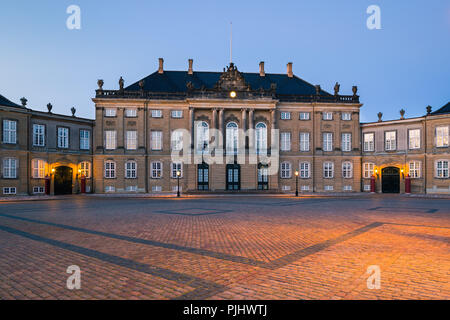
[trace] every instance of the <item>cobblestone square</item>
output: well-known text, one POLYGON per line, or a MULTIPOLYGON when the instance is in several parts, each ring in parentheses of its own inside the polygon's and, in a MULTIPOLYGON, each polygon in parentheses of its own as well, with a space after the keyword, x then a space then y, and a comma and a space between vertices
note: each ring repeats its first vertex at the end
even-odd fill
POLYGON ((336 197, 308 196, 296 197, 271 195, 265 196, 223 196, 168 198, 77 196, 56 200, 0 202, 0 299, 450 299, 450 199, 379 195, 357 195, 336 197), (81 289, 69 290, 66 285, 69 274, 65 271, 74 264, 81 269, 81 289), (380 289, 368 289, 368 266, 378 266, 380 270, 380 289))

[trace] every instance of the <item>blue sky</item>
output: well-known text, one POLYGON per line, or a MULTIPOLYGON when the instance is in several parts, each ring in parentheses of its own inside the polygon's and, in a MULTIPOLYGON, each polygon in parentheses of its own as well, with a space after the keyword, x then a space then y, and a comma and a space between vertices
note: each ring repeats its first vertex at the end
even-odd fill
POLYGON ((382 111, 385 119, 397 119, 401 108, 405 108, 407 117, 424 115, 426 105, 432 105, 434 110, 450 101, 450 2, 446 0, 414 1, 361 0, 273 1, 158 1, 46 0, 32 1, 17 0, 0 3, 0 32, 2 44, 0 50, 0 94, 18 103, 22 95, 28 98, 30 107, 44 111, 48 102, 53 104, 54 112, 68 114, 72 106, 77 107, 77 115, 94 118, 94 105, 91 100, 95 92, 97 79, 105 79, 104 89, 117 89, 119 76, 123 76, 126 86, 156 71, 159 57, 163 57, 167 70, 186 70, 188 58, 194 58, 194 70, 219 71, 229 63, 229 23, 233 21, 233 60, 241 71, 258 72, 258 61, 266 61, 266 72, 286 73, 286 63, 291 61, 296 75, 332 93, 335 81, 341 83, 341 94, 351 94, 351 85, 358 85, 362 103, 361 121, 375 121, 377 112, 382 111), (373 4, 381 7, 381 30, 370 30, 366 27, 367 7, 373 4), (81 30, 66 29, 67 7, 74 4, 81 8, 81 30))

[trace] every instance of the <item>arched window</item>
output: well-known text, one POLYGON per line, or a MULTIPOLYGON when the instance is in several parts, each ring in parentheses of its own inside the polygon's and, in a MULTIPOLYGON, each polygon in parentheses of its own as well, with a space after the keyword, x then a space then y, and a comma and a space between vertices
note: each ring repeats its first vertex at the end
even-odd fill
POLYGON ((115 162, 111 160, 107 160, 106 162, 105 160, 105 168, 104 166, 105 174, 105 178, 115 178, 116 176, 116 164, 115 162))
POLYGON ((256 151, 257 153, 266 152, 267 148, 267 127, 265 123, 261 122, 257 123, 255 128, 256 142, 256 151))
POLYGON ((91 176, 91 166, 90 162, 86 161, 82 161, 84 162, 79 163, 79 169, 81 176, 84 176, 86 178, 90 178, 91 176))
POLYGON ((197 134, 196 138, 197 150, 199 151, 206 150, 208 149, 209 139, 209 126, 207 122, 203 121, 197 123, 197 134))
POLYGON ((125 164, 125 178, 129 179, 133 179, 137 178, 137 165, 136 161, 130 160, 132 161, 127 161, 125 164))
POLYGON ((235 154, 237 153, 238 145, 238 125, 234 122, 229 122, 226 126, 226 147, 227 153, 231 153, 235 154))

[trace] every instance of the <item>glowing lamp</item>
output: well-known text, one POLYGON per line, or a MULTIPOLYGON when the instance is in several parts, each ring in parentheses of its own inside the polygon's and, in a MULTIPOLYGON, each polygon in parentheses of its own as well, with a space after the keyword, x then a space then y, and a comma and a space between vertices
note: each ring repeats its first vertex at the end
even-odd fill
POLYGON ((235 91, 231 91, 230 93, 230 97, 233 98, 237 97, 236 96, 236 92, 235 91))

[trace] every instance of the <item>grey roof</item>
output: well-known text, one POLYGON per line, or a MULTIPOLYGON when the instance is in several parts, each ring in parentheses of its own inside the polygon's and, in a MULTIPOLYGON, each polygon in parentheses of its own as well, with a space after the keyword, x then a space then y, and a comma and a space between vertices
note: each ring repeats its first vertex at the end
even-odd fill
MULTIPOLYGON (((197 88, 205 87, 207 89, 213 89, 223 72, 200 72, 194 71, 192 75, 185 71, 165 71, 162 73, 155 72, 144 78, 144 90, 150 92, 183 93, 187 91, 187 83, 190 82, 197 88)), ((285 74, 274 74, 266 73, 263 78, 257 73, 252 73, 240 72, 244 78, 246 83, 250 85, 252 89, 256 90, 262 88, 266 90, 270 90, 272 82, 276 84, 276 90, 277 94, 286 95, 315 95, 316 90, 315 86, 295 76, 289 77, 285 74)), ((125 88, 125 91, 140 91, 139 82, 138 81, 125 88)), ((331 96, 328 92, 321 90, 320 95, 331 96)))
POLYGON ((436 114, 443 114, 450 113, 450 102, 448 102, 448 103, 439 109, 431 113, 431 114, 435 115, 436 114))
POLYGON ((0 106, 4 106, 13 107, 23 108, 23 107, 19 105, 14 103, 6 98, 4 96, 0 95, 0 106))

